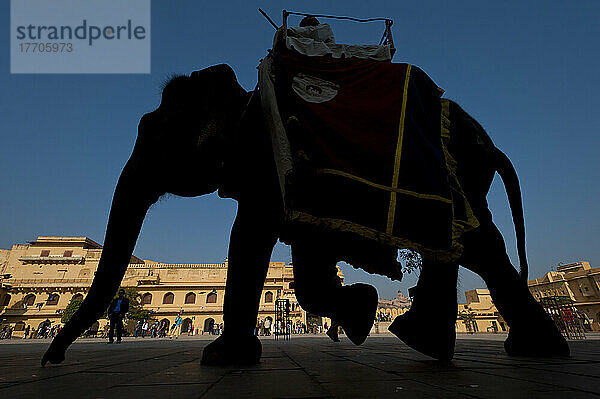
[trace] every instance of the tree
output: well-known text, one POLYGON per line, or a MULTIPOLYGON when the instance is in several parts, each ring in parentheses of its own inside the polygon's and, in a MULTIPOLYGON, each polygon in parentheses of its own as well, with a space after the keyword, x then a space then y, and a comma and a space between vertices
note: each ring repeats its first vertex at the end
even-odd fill
POLYGON ((73 315, 79 308, 83 300, 79 299, 71 299, 71 300, 65 309, 63 313, 61 318, 61 322, 64 324, 68 322, 69 320, 73 315))
POLYGON ((462 310, 458 312, 458 319, 462 320, 465 325, 466 328, 468 333, 471 334, 473 333, 473 325, 475 322, 475 315, 473 311, 472 312, 470 308, 465 311, 462 310))
MULTIPOLYGON (((136 288, 132 287, 120 287, 119 292, 122 288, 125 292, 125 296, 129 301, 129 310, 126 315, 127 318, 133 320, 145 320, 150 319, 153 313, 152 311, 143 308, 139 300, 141 296, 138 292, 136 288)), ((107 319, 109 318, 108 313, 108 309, 106 309, 103 317, 107 319)), ((118 298, 118 292, 115 296, 115 298, 118 298)))
POLYGON ((398 258, 403 264, 402 272, 409 274, 414 271, 420 268, 422 264, 422 258, 418 252, 407 249, 402 249, 398 251, 398 258))

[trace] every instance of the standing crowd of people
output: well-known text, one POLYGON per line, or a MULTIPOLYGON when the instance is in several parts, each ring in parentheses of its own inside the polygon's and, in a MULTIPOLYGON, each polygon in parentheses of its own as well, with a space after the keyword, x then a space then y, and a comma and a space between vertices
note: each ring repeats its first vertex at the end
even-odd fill
POLYGON ((389 314, 384 312, 378 312, 376 315, 376 321, 379 322, 391 322, 393 321, 393 317, 389 314))
POLYGON ((141 320, 136 322, 133 333, 133 337, 140 337, 144 338, 147 336, 153 338, 163 338, 167 336, 169 332, 168 327, 168 323, 165 321, 160 322, 156 321, 141 320))
MULTIPOLYGON (((24 333, 22 339, 35 339, 54 338, 58 332, 63 328, 59 325, 52 326, 52 322, 48 319, 41 322, 37 329, 33 328, 29 325, 25 326, 24 333)), ((9 339, 13 338, 14 327, 6 325, 0 330, 0 339, 9 339)))
POLYGON ((154 338, 162 338, 167 337, 175 339, 184 334, 190 336, 203 334, 220 335, 223 330, 223 323, 210 323, 206 330, 200 328, 191 321, 184 325, 181 315, 178 315, 169 329, 169 323, 165 318, 161 321, 155 320, 140 320, 136 322, 133 331, 133 337, 139 337, 143 338, 147 337, 154 338))
MULTIPOLYGON (((213 335, 221 335, 223 330, 223 323, 212 323, 207 330, 199 328, 190 322, 183 329, 183 319, 179 314, 171 325, 165 318, 161 321, 155 320, 142 320, 136 321, 131 335, 136 338, 167 338, 177 338, 184 333, 189 336, 206 334, 213 335)), ((269 317, 262 319, 258 319, 255 329, 255 336, 269 336, 273 334, 277 335, 286 333, 295 334, 319 334, 327 332, 328 328, 327 322, 323 325, 307 325, 299 321, 295 323, 289 322, 286 330, 280 321, 274 321, 269 317)), ((109 317, 110 323, 105 325, 104 330, 100 332, 100 337, 108 337, 110 343, 114 342, 114 336, 116 331, 116 343, 121 342, 122 336, 126 334, 123 324, 123 317, 118 306, 116 299, 110 307, 109 317)), ((39 325, 38 329, 33 329, 28 325, 24 331, 23 339, 29 339, 54 338, 62 328, 60 325, 52 326, 52 322, 47 319, 39 325)), ((15 327, 5 325, 0 331, 0 339, 11 339, 15 327)), ((124 304, 122 300, 120 305, 128 309, 128 304, 124 304)), ((93 336, 97 336, 95 330, 93 336)))
MULTIPOLYGON (((176 339, 183 334, 190 336, 207 334, 212 335, 220 335, 223 331, 223 323, 210 323, 202 329, 190 322, 184 327, 183 319, 179 313, 172 324, 166 319, 160 320, 146 319, 136 321, 131 336, 138 338, 167 338, 176 339)), ((254 332, 256 336, 265 336, 285 334, 319 334, 328 332, 328 325, 326 321, 323 326, 311 324, 308 326, 300 321, 287 323, 285 327, 281 321, 273 321, 271 317, 258 318, 254 332)), ((116 343, 121 342, 123 335, 129 335, 129 332, 125 331, 123 324, 124 317, 129 308, 129 303, 123 292, 120 292, 118 297, 110 305, 108 314, 110 323, 105 325, 100 334, 95 330, 84 336, 98 336, 104 338, 108 337, 109 343, 115 342, 114 337, 116 332, 116 343)), ((23 339, 46 338, 54 338, 61 329, 60 325, 53 326, 51 320, 47 319, 39 325, 37 330, 27 326, 24 331, 23 339)), ((0 331, 0 339, 7 339, 12 338, 14 327, 5 325, 0 331)))
POLYGON ((273 334, 277 335, 289 333, 290 334, 320 334, 328 332, 329 327, 326 321, 324 325, 312 324, 307 325, 301 321, 289 322, 285 325, 280 321, 274 321, 269 317, 257 319, 257 322, 253 333, 257 336, 268 336, 273 334))

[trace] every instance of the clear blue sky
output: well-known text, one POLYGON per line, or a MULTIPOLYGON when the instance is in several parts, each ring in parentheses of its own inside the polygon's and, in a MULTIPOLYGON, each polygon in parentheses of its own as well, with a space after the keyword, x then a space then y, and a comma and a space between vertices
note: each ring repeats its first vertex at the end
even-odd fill
MULTIPOLYGON (((597 266, 600 259, 599 163, 600 137, 600 80, 599 67, 600 3, 593 1, 496 2, 482 1, 390 1, 216 2, 184 0, 152 2, 152 62, 150 75, 9 75, 9 1, 0 2, 0 21, 5 28, 0 38, 0 193, 0 249, 44 235, 87 236, 102 243, 113 190, 118 176, 132 149, 140 116, 158 106, 161 81, 170 73, 188 73, 220 62, 232 65, 242 85, 249 90, 256 85, 256 66, 271 44, 274 30, 257 12, 259 5, 279 23, 282 9, 364 17, 383 16, 394 19, 393 32, 397 49, 394 61, 417 64, 483 125, 499 148, 509 155, 517 169, 523 192, 531 277, 539 277, 560 262, 587 260, 597 266)), ((194 199, 172 198, 157 205, 150 211, 134 253, 139 257, 167 262, 221 262, 226 257, 229 234, 237 203, 212 196, 194 199)), ((511 259, 515 259, 513 227, 503 186, 497 178, 488 197, 496 220, 505 237, 511 259)), ((382 35, 383 24, 336 23, 332 23, 338 43, 375 43, 382 35)), ((410 275, 400 284, 344 267, 348 281, 374 282, 383 298, 393 297, 399 288, 405 292, 416 280, 410 275)), ((483 282, 470 273, 461 273, 461 290, 484 287, 483 282)), ((289 247, 278 244, 272 260, 290 262, 289 247)))

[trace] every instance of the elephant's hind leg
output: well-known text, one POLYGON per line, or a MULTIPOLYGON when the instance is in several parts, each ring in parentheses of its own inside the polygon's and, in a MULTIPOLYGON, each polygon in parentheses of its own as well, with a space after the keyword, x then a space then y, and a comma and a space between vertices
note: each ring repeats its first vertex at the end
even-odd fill
POLYGON ((349 339, 356 345, 362 344, 368 335, 374 322, 378 301, 378 295, 376 289, 370 285, 358 283, 347 286, 340 286, 337 274, 336 258, 327 247, 327 241, 316 237, 297 239, 292 246, 292 253, 294 273, 295 294, 301 307, 308 312, 321 316, 328 317, 341 325, 349 339))
POLYGON ((404 314, 396 317, 394 321, 389 327, 389 331, 393 333, 411 348, 439 360, 446 361, 452 359, 454 353, 455 339, 455 325, 457 313, 457 295, 456 291, 458 268, 457 264, 438 264, 424 260, 410 310, 404 314))
POLYGON ((531 294, 526 284, 512 265, 506 253, 504 241, 501 234, 493 223, 491 215, 487 207, 480 207, 477 216, 481 224, 479 228, 465 234, 464 239, 465 251, 461 260, 461 264, 481 276, 489 289, 494 303, 510 328, 509 336, 505 343, 505 349, 509 355, 520 356, 569 356, 569 347, 552 320, 535 300, 531 294))

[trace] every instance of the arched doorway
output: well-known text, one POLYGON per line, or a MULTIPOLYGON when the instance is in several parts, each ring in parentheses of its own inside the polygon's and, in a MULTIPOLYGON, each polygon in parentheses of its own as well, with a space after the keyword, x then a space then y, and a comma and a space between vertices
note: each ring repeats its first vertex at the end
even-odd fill
POLYGON ((320 316, 309 313, 306 314, 307 328, 308 332, 315 334, 318 333, 319 329, 322 328, 323 323, 322 318, 320 316))
POLYGON ((188 333, 190 329, 191 326, 192 328, 192 321, 190 318, 186 318, 183 320, 181 332, 184 333, 188 333))
POLYGON ((208 332, 210 334, 212 334, 214 330, 214 326, 215 322, 213 318, 207 318, 204 322, 203 334, 204 332, 208 332))
POLYGON ((160 320, 159 329, 158 333, 159 337, 163 337, 167 335, 169 332, 170 322, 167 318, 163 318, 165 319, 160 320))
POLYGON ((268 316, 265 319, 264 325, 265 329, 265 334, 267 335, 271 335, 271 333, 275 330, 275 326, 274 326, 272 317, 268 316))
POLYGON ((47 338, 50 331, 51 325, 50 319, 46 319, 39 324, 37 328, 37 337, 40 338, 47 338))

